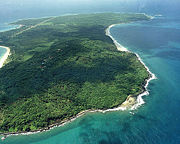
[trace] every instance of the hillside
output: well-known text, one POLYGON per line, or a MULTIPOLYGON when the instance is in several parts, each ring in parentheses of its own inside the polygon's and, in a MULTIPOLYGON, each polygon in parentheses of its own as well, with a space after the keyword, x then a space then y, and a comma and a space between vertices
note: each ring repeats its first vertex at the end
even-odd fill
POLYGON ((129 95, 136 96, 144 90, 144 84, 149 75, 145 68, 133 53, 119 52, 109 37, 105 35, 105 29, 112 24, 124 23, 149 19, 146 15, 140 14, 128 14, 103 13, 99 14, 86 14, 35 19, 22 20, 12 24, 19 24, 23 25, 21 28, 2 33, 0 36, 0 45, 8 46, 11 50, 11 55, 8 59, 6 65, 0 69, 0 132, 15 132, 34 131, 69 118, 76 115, 83 110, 92 109, 107 109, 116 107, 123 103, 129 95))

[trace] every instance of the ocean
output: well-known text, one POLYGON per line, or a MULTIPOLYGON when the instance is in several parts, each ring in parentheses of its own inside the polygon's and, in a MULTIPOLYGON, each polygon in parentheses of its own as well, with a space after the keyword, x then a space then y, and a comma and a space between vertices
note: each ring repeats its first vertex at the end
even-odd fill
MULTIPOLYGON (((129 50, 138 54, 153 73, 156 75, 157 79, 150 82, 148 89, 150 93, 148 96, 144 96, 143 99, 145 103, 135 110, 121 111, 102 113, 89 113, 62 127, 55 128, 47 132, 40 133, 26 136, 10 136, 4 141, 0 141, 3 144, 180 144, 180 93, 179 89, 180 85, 180 18, 177 13, 171 13, 171 16, 164 12, 163 16, 157 17, 149 21, 143 21, 134 23, 117 25, 110 30, 111 34, 118 42, 129 50)), ((0 47, 0 56, 3 55, 2 49, 0 47)), ((1 31, 4 28, 0 27, 1 31)))
POLYGON ((0 59, 3 57, 6 52, 6 49, 0 47, 0 59))

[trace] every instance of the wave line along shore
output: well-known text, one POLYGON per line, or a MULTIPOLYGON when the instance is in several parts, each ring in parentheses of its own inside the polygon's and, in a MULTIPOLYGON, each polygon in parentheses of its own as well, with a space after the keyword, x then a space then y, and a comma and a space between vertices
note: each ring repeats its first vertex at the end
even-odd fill
POLYGON ((120 44, 119 44, 115 38, 113 38, 110 32, 110 29, 116 25, 119 25, 117 24, 113 24, 109 26, 106 30, 106 35, 110 37, 113 41, 119 51, 123 51, 131 53, 134 53, 137 57, 139 61, 143 64, 150 76, 149 78, 144 81, 146 81, 146 85, 145 83, 144 88, 145 90, 140 94, 136 97, 131 97, 127 98, 125 102, 118 108, 106 110, 107 111, 117 110, 121 110, 123 108, 127 109, 126 105, 127 106, 130 106, 131 107, 130 110, 134 110, 135 109, 141 105, 145 103, 143 99, 141 98, 144 96, 149 94, 147 87, 148 87, 150 81, 158 78, 150 71, 150 70, 145 64, 137 53, 133 52, 130 51, 120 44), (134 101, 136 102, 132 105, 130 105, 128 101, 129 99, 130 98, 134 101), (124 106, 125 103, 125 108, 124 106))
MULTIPOLYGON (((146 82, 146 84, 144 86, 144 91, 137 96, 138 97, 132 96, 128 96, 126 100, 118 107, 110 109, 104 110, 97 109, 95 110, 92 109, 83 111, 78 114, 75 116, 69 119, 67 119, 58 123, 53 124, 45 128, 40 129, 40 130, 28 132, 7 133, 0 134, 0 135, 4 135, 1 139, 3 140, 9 136, 14 135, 25 135, 36 134, 36 133, 48 131, 56 127, 64 126, 64 125, 73 121, 89 112, 91 113, 95 112, 99 112, 103 113, 107 112, 123 110, 122 111, 129 109, 130 110, 134 110, 138 108, 141 105, 145 103, 142 98, 142 96, 148 95, 149 93, 147 89, 148 86, 150 81, 154 79, 156 79, 156 77, 149 69, 144 63, 141 59, 139 55, 135 53, 139 61, 142 63, 148 72, 150 76, 149 77, 149 78, 145 80, 146 82)), ((110 29, 114 26, 119 24, 112 24, 114 25, 110 25, 105 31, 107 36, 109 36, 113 41, 119 51, 123 51, 131 53, 134 53, 128 50, 120 44, 118 43, 116 39, 115 39, 111 36, 110 29)), ((7 58, 10 53, 10 49, 9 48, 4 46, 0 46, 7 49, 7 51, 3 58, 4 58, 3 61, 4 59, 3 63, 7 58)), ((3 64, 1 65, 3 66, 3 64)))

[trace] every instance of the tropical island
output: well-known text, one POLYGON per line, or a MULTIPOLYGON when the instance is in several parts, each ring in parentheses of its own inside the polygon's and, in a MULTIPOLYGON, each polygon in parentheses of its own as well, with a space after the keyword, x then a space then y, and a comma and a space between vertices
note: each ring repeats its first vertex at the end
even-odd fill
POLYGON ((45 18, 21 20, 12 24, 22 25, 17 29, 0 33, 0 45, 5 46, 10 48, 11 54, 6 61, 5 65, 0 70, 0 134, 7 134, 25 132, 32 132, 49 128, 55 125, 69 120, 77 116, 84 111, 91 110, 106 110, 118 107, 130 97, 136 97, 145 91, 146 80, 150 78, 150 74, 139 60, 136 54, 122 51, 118 51, 111 38, 106 35, 105 31, 110 25, 151 19, 146 14, 130 14, 108 13, 100 13, 96 14, 87 14, 73 15, 45 18))

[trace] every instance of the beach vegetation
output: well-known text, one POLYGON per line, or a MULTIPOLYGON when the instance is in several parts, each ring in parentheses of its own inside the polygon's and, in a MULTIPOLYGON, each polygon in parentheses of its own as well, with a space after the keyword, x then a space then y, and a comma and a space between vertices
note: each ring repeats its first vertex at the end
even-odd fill
POLYGON ((48 19, 31 19, 19 21, 13 24, 20 24, 25 26, 18 29, 5 32, 0 35, 1 40, 0 45, 10 46, 11 54, 8 59, 8 63, 4 67, 0 69, 0 133, 11 132, 22 132, 33 131, 44 128, 75 116, 82 111, 90 109, 94 110, 99 109, 105 110, 106 109, 117 107, 123 103, 129 95, 138 96, 144 89, 145 80, 150 76, 135 54, 131 53, 118 51, 111 38, 105 35, 105 29, 110 25, 116 23, 124 23, 142 20, 148 20, 149 18, 143 14, 126 14, 105 13, 101 14, 87 14, 67 16, 63 16, 52 18, 48 21, 48 19), (16 33, 39 23, 43 24, 16 35, 16 33))

